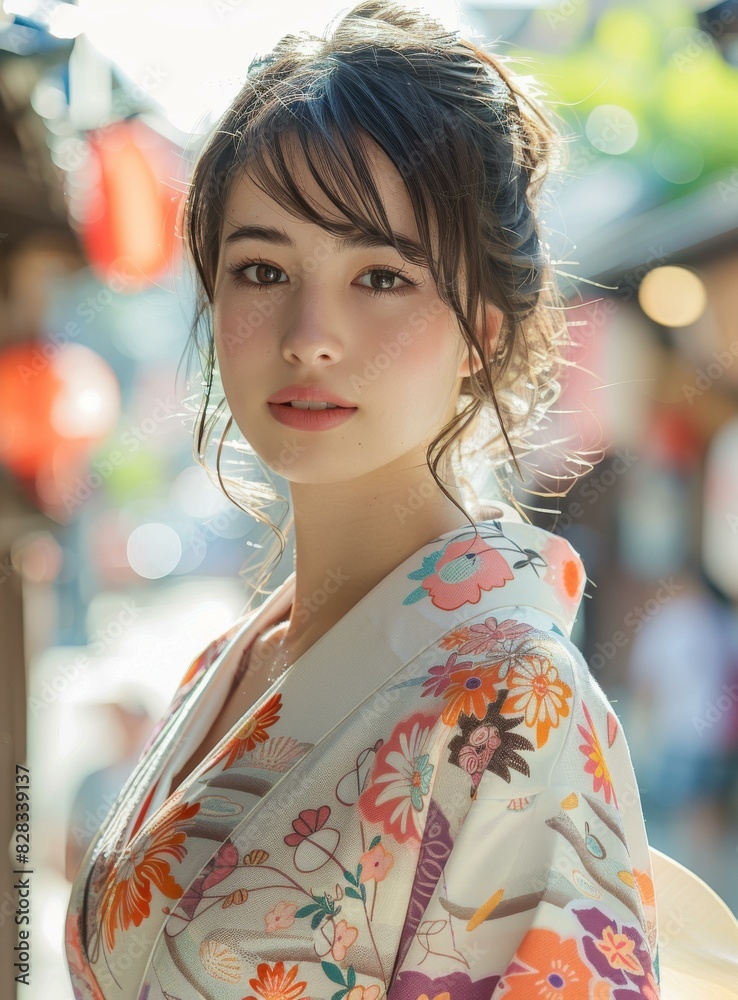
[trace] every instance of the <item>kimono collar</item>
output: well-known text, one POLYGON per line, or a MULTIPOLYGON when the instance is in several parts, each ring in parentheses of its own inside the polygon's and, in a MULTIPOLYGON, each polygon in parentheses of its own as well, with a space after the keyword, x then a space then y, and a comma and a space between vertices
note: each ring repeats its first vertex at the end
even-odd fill
MULTIPOLYGON (((558 631, 569 638, 583 597, 586 575, 580 555, 565 538, 524 521, 513 506, 494 500, 494 506, 503 512, 503 517, 477 521, 478 538, 470 527, 452 529, 429 542, 393 570, 349 611, 342 621, 367 615, 379 626, 389 627, 388 616, 398 619, 407 631, 407 643, 403 645, 410 657, 423 635, 415 626, 424 619, 442 619, 449 627, 474 615, 476 605, 480 613, 506 607, 535 608, 551 619, 558 631), (417 615, 401 615, 402 606, 412 606, 417 615)), ((260 632, 288 616, 295 598, 295 575, 294 571, 248 619, 247 630, 254 628, 260 632)), ((333 628, 319 640, 330 647, 332 634, 336 639, 343 629, 333 628)))

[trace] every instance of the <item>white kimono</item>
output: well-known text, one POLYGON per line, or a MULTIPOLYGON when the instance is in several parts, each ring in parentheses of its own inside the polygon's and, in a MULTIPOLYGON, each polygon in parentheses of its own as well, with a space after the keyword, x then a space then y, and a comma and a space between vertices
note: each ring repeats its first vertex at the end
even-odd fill
POLYGON ((195 658, 121 794, 91 845, 71 893, 64 941, 77 1000, 503 1000, 656 1000, 660 998, 655 900, 650 856, 636 781, 621 724, 570 635, 586 581, 581 559, 565 539, 522 521, 513 508, 502 504, 504 518, 478 522, 479 538, 467 527, 444 533, 400 564, 295 662, 172 795, 171 782, 216 718, 241 657, 258 634, 286 615, 294 599, 294 576, 195 658))

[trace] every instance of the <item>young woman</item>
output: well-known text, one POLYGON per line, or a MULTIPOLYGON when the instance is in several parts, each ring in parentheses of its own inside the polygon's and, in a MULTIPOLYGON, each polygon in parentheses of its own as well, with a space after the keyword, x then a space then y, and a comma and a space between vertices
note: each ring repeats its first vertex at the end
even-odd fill
MULTIPOLYGON (((289 482, 295 526, 295 569, 289 579, 196 657, 88 853, 72 892, 65 936, 76 996, 132 1000, 316 1000, 548 998, 658 998, 657 924, 649 848, 627 743, 614 711, 569 637, 587 581, 580 557, 565 540, 525 521, 511 495, 483 510, 472 478, 515 461, 561 388, 555 377, 567 331, 539 227, 536 196, 555 149, 555 133, 538 105, 491 56, 420 13, 377 1, 358 5, 326 38, 289 35, 249 69, 248 80, 199 156, 188 199, 185 230, 201 285, 207 393, 198 430, 198 458, 208 445, 206 414, 216 363, 231 417, 254 455, 289 482)), ((261 520, 267 487, 254 484, 244 506, 261 520)))

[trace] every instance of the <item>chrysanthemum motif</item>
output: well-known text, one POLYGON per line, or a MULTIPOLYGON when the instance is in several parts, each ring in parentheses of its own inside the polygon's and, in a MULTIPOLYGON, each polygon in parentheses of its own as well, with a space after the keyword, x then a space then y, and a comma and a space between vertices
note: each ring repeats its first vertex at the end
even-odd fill
POLYGON ((508 695, 501 709, 506 713, 524 713, 525 726, 536 729, 536 741, 539 748, 546 744, 551 728, 558 728, 561 718, 568 717, 570 709, 569 701, 572 697, 572 690, 560 677, 557 669, 546 656, 540 654, 519 656, 507 678, 508 695))
MULTIPOLYGON (((286 973, 284 962, 280 960, 271 968, 268 963, 260 963, 257 967, 257 978, 249 979, 249 984, 256 994, 264 1000, 296 1000, 302 993, 307 985, 306 981, 294 982, 300 967, 296 964, 286 973)), ((244 997, 244 1000, 257 1000, 253 995, 244 997)))
POLYGON ((212 767, 221 759, 226 758, 224 770, 230 768, 248 752, 252 751, 258 744, 266 742, 268 738, 268 729, 278 721, 281 707, 281 693, 278 692, 271 697, 251 716, 245 721, 231 738, 211 760, 208 767, 212 767))
POLYGON ((184 891, 173 876, 166 854, 181 862, 187 852, 185 842, 187 837, 181 825, 195 815, 200 808, 199 803, 180 803, 172 797, 120 857, 103 892, 100 904, 100 911, 105 943, 108 949, 113 950, 117 928, 125 930, 132 924, 137 927, 149 916, 153 885, 168 899, 179 899, 184 891))
POLYGON ((528 764, 515 750, 534 750, 533 744, 523 736, 510 731, 523 721, 522 716, 513 719, 501 717, 500 711, 508 691, 504 689, 499 694, 495 703, 489 705, 486 714, 481 720, 463 713, 459 715, 458 724, 460 731, 449 743, 449 761, 468 773, 472 780, 472 795, 476 789, 485 770, 491 771, 510 783, 510 767, 528 776, 530 772, 528 764))

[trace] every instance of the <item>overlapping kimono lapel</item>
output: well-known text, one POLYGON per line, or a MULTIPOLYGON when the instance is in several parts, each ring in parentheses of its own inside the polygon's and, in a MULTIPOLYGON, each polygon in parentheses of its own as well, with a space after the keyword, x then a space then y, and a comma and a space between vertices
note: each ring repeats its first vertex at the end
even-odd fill
POLYGON ((568 636, 585 580, 580 558, 564 539, 513 519, 478 523, 479 537, 470 529, 452 529, 427 544, 393 570, 327 632, 253 706, 251 719, 266 709, 273 726, 269 736, 282 736, 305 749, 267 785, 243 785, 249 768, 238 768, 228 775, 229 763, 220 753, 243 724, 239 722, 173 796, 168 795, 170 779, 210 727, 228 692, 240 656, 257 635, 287 614, 295 598, 295 578, 293 573, 245 623, 193 687, 181 707, 163 728, 130 783, 132 801, 120 810, 104 840, 111 857, 127 843, 126 834, 143 830, 162 813, 191 806, 193 819, 183 824, 194 854, 183 889, 186 895, 225 840, 235 838, 244 824, 270 803, 270 793, 284 787, 292 774, 337 728, 420 653, 470 617, 484 596, 484 608, 491 608, 489 592, 494 591, 500 607, 531 606, 546 611, 568 636), (208 810, 195 808, 209 798, 214 803, 220 790, 238 787, 247 798, 237 817, 222 816, 198 835, 198 828, 208 810), (148 798, 136 800, 135 789, 142 789, 148 798))

